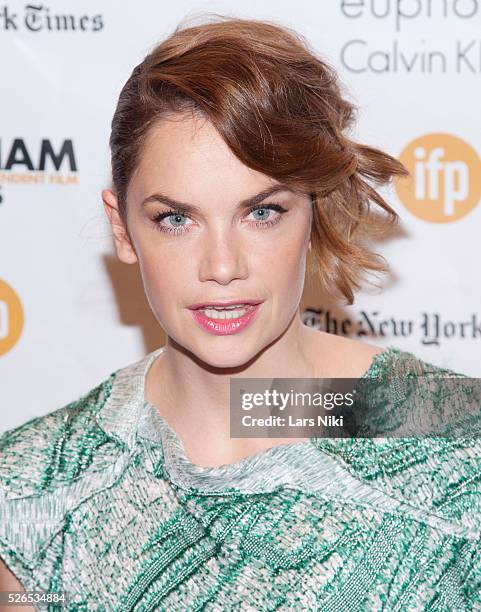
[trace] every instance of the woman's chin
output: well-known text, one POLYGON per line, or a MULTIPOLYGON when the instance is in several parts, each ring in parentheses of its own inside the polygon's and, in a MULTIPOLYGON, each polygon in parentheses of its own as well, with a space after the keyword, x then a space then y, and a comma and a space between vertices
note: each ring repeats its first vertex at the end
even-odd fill
POLYGON ((240 338, 236 341, 212 342, 204 341, 203 346, 197 351, 192 351, 199 359, 212 368, 229 369, 246 367, 255 357, 261 349, 257 342, 251 342, 241 341, 240 338))

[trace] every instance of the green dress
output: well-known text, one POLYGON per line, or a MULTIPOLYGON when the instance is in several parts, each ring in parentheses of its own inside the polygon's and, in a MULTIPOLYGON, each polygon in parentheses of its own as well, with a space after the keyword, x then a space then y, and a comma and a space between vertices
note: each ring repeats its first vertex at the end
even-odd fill
MULTIPOLYGON (((115 372, 75 402, 9 430, 0 437, 0 556, 27 589, 66 593, 68 610, 131 611, 226 611, 318 610, 335 612, 429 610, 444 611, 481 610, 481 445, 477 436, 449 438, 315 438, 283 444, 221 467, 202 467, 189 462, 179 438, 144 396, 145 372, 163 350, 163 346, 141 360, 115 372)), ((391 346, 376 355, 364 377, 402 376, 465 377, 421 360, 410 353, 391 346)), ((442 398, 435 396, 434 409, 441 409, 442 398)))

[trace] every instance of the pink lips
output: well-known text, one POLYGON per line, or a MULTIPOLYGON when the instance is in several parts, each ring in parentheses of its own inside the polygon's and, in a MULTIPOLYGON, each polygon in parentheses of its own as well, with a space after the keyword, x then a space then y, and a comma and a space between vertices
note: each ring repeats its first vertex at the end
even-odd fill
POLYGON ((234 319, 213 319, 206 316, 202 310, 198 309, 191 310, 193 317, 200 326, 207 331, 216 335, 225 335, 234 334, 239 332, 250 324, 260 309, 261 303, 248 306, 248 311, 241 317, 234 319))

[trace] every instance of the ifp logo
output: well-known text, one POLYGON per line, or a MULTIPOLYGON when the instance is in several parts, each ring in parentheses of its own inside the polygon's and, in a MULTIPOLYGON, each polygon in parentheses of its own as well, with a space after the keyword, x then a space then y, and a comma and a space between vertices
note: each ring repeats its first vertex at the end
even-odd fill
POLYGON ((24 320, 23 309, 19 298, 13 289, 5 282, 0 279, 0 355, 7 353, 17 342, 22 332, 24 320))
POLYGON ((435 133, 422 136, 409 143, 402 152, 399 159, 406 166, 410 173, 411 177, 398 179, 395 184, 397 195, 409 211, 419 218, 430 222, 445 223, 457 220, 466 215, 478 204, 481 198, 481 160, 474 148, 461 138, 446 133, 435 133))

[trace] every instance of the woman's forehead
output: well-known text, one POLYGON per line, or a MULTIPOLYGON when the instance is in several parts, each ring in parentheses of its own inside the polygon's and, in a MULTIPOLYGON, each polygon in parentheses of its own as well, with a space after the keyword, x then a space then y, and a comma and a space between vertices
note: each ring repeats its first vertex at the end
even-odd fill
POLYGON ((230 198, 241 200, 274 184, 274 179, 250 168, 241 162, 232 152, 209 121, 187 118, 163 121, 152 127, 140 154, 137 168, 131 182, 130 194, 142 192, 142 200, 152 192, 161 191, 173 198, 189 202, 206 198, 211 199, 213 194, 224 194, 228 192, 230 198))

